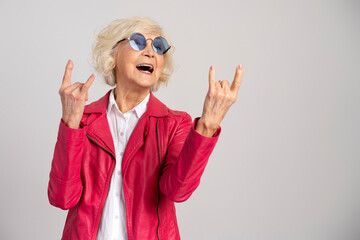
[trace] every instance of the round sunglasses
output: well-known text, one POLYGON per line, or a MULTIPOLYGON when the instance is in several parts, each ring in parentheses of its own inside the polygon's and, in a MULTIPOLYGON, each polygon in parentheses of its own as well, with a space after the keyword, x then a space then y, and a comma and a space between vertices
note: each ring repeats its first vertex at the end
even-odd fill
POLYGON ((129 38, 125 38, 119 41, 115 44, 113 48, 114 48, 121 42, 127 40, 129 40, 130 45, 134 50, 139 51, 140 51, 146 48, 147 44, 147 40, 152 40, 152 47, 155 52, 160 55, 162 55, 166 53, 171 47, 168 43, 166 39, 160 36, 157 37, 153 39, 149 38, 147 39, 140 33, 133 33, 129 38))

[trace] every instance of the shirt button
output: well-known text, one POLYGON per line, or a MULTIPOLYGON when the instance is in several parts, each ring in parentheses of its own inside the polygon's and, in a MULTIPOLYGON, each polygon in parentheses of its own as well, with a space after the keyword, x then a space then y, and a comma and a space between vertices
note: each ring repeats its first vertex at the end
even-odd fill
POLYGON ((117 171, 117 175, 121 175, 121 171, 119 171, 121 170, 117 171))
POLYGON ((119 134, 122 136, 124 136, 124 133, 122 132, 119 134))
POLYGON ((118 193, 117 191, 116 196, 119 197, 120 195, 119 191, 118 193))
POLYGON ((115 215, 115 219, 118 219, 120 217, 117 215, 115 215))

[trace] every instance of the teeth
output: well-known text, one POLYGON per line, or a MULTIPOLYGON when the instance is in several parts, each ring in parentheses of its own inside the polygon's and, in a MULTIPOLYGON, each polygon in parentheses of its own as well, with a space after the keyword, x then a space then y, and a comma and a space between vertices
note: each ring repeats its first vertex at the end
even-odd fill
POLYGON ((139 67, 149 67, 150 69, 154 68, 150 65, 146 64, 140 64, 136 66, 139 67))
POLYGON ((149 64, 140 64, 136 66, 140 71, 143 71, 150 72, 150 74, 153 70, 153 66, 149 64))

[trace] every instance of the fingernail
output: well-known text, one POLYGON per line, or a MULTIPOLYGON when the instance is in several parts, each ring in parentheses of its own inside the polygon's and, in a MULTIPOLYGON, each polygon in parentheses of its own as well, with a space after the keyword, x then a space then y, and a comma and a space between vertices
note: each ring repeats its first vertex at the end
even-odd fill
POLYGON ((242 64, 240 64, 239 67, 240 70, 244 69, 243 68, 242 64))
POLYGON ((214 68, 214 66, 211 66, 210 69, 213 70, 214 68))

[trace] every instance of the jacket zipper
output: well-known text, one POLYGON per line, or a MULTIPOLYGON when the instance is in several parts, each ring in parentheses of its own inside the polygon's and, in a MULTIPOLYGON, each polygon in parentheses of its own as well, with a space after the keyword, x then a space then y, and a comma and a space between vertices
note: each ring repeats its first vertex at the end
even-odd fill
MULTIPOLYGON (((96 140, 92 138, 87 134, 85 135, 91 140, 98 146, 106 152, 110 154, 113 158, 114 159, 115 159, 114 155, 108 150, 99 144, 96 140)), ((105 194, 103 195, 106 197, 101 200, 101 210, 100 219, 101 217, 103 208, 106 198, 107 194, 105 194)), ((107 182, 107 193, 108 193, 110 185, 108 180, 107 182)), ((96 234, 94 239, 96 239, 100 224, 98 224, 96 234)), ((115 165, 113 165, 112 168, 111 172, 115 171, 114 170, 115 165)))
POLYGON ((97 145, 101 148, 108 153, 115 159, 115 156, 112 154, 114 153, 112 153, 108 150, 102 146, 94 139, 87 134, 85 135, 97 145))
POLYGON ((158 150, 159 164, 159 170, 158 187, 158 194, 157 211, 158 222, 157 231, 157 239, 160 240, 159 227, 160 229, 160 216, 159 212, 160 196, 160 183, 159 185, 160 180, 160 176, 162 171, 161 162, 161 151, 160 144, 159 131, 158 124, 160 120, 157 120, 156 125, 157 143, 158 150))

